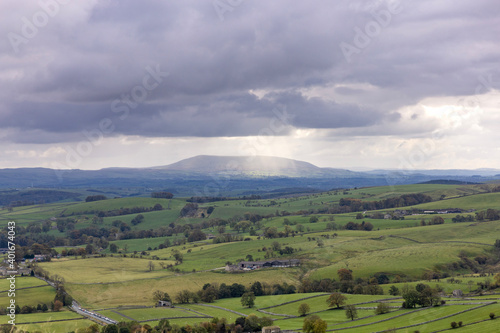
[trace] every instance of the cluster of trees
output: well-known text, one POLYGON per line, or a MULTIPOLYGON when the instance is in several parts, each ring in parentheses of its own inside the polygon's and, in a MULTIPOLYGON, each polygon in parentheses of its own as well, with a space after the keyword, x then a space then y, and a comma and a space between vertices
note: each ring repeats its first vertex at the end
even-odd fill
POLYGON ((343 229, 348 230, 360 230, 369 231, 373 230, 373 225, 369 222, 362 221, 362 223, 358 223, 350 221, 345 225, 344 225, 343 229))
POLYGON ((104 195, 91 195, 86 197, 85 202, 90 202, 103 200, 107 200, 108 198, 104 195))
POLYGON ((136 225, 142 223, 144 220, 144 216, 142 214, 138 214, 138 215, 134 217, 131 221, 131 224, 135 226, 136 225))
POLYGON ((383 273, 378 273, 368 279, 358 278, 354 279, 351 270, 344 268, 338 270, 339 281, 327 278, 320 280, 315 280, 303 279, 297 289, 299 293, 324 292, 338 292, 354 294, 383 295, 383 290, 380 284, 386 284, 390 282, 389 277, 383 273))
POLYGON ((173 194, 169 192, 162 191, 160 192, 152 192, 151 195, 152 198, 160 198, 167 199, 171 199, 175 196, 173 194))
POLYGON ((473 222, 475 220, 473 216, 471 215, 456 215, 452 220, 453 223, 466 222, 473 222))
POLYGON ((196 303, 200 301, 208 303, 211 303, 218 299, 243 297, 246 293, 248 297, 253 296, 291 294, 296 292, 296 287, 285 282, 281 284, 278 283, 271 285, 257 281, 248 288, 241 284, 235 283, 228 285, 224 283, 220 284, 216 283, 208 283, 204 285, 202 289, 197 291, 183 290, 174 297, 174 302, 181 304, 196 303))
MULTIPOLYGON (((45 303, 41 304, 40 303, 35 306, 24 305, 22 307, 18 305, 15 306, 15 314, 26 314, 33 313, 46 312, 49 310, 49 306, 45 303)), ((59 304, 57 304, 55 309, 54 310, 54 305, 53 301, 50 305, 50 308, 54 311, 60 311, 59 304)), ((5 315, 6 311, 5 307, 1 307, 0 310, 0 315, 5 315)))
POLYGON ((180 216, 183 217, 195 217, 198 210, 198 204, 196 203, 188 203, 181 209, 180 214, 180 216))
POLYGON ((430 221, 426 222, 425 218, 424 220, 423 218, 420 222, 421 227, 422 226, 431 225, 435 225, 444 224, 444 219, 440 216, 433 216, 430 221))
POLYGON ((428 285, 422 283, 418 283, 414 289, 407 285, 402 288, 402 296, 404 300, 402 307, 405 308, 413 308, 418 305, 424 307, 434 306, 438 306, 442 303, 439 294, 440 290, 436 288, 432 288, 428 285))
POLYGON ((405 194, 398 197, 390 198, 378 201, 364 201, 359 199, 349 198, 341 198, 339 202, 339 207, 349 207, 351 211, 356 211, 375 210, 410 206, 433 201, 430 196, 420 193, 414 193, 412 194, 405 194))
POLYGON ((476 212, 476 221, 480 221, 479 222, 487 220, 492 221, 500 220, 500 211, 495 209, 488 209, 485 211, 476 212))
POLYGON ((212 240, 214 244, 224 243, 228 242, 243 241, 243 236, 238 235, 234 235, 226 233, 224 234, 220 234, 218 235, 212 240))
MULTIPOLYGON (((459 256, 460 260, 458 261, 442 265, 442 270, 455 271, 466 270, 471 272, 478 273, 485 270, 488 264, 492 266, 499 262, 499 256, 495 256, 494 254, 486 255, 479 255, 471 259, 465 251, 460 251, 459 256)), ((498 250, 499 255, 500 254, 500 250, 498 250)), ((495 251, 496 248, 492 249, 495 251)))
POLYGON ((240 200, 260 200, 262 196, 256 195, 249 195, 251 196, 233 197, 223 197, 203 196, 194 196, 186 200, 188 202, 200 203, 215 202, 219 201, 240 200))
POLYGON ((261 332, 262 328, 273 324, 273 320, 268 317, 259 317, 252 314, 246 317, 238 317, 234 323, 229 323, 227 319, 214 317, 209 322, 203 322, 191 325, 180 326, 176 324, 171 324, 168 319, 162 319, 154 328, 147 324, 143 325, 135 321, 129 322, 121 322, 115 325, 108 325, 99 330, 98 324, 94 324, 85 330, 85 332, 96 333, 125 333, 138 332, 161 333, 184 333, 188 332, 193 333, 226 333, 261 332))
POLYGON ((95 210, 81 211, 77 213, 73 212, 67 215, 61 213, 61 217, 66 217, 71 216, 76 214, 81 215, 85 214, 88 215, 95 215, 100 218, 107 217, 119 216, 133 214, 138 214, 147 212, 158 211, 163 210, 163 206, 160 204, 155 204, 154 206, 150 207, 139 206, 122 208, 104 211, 105 210, 95 210))

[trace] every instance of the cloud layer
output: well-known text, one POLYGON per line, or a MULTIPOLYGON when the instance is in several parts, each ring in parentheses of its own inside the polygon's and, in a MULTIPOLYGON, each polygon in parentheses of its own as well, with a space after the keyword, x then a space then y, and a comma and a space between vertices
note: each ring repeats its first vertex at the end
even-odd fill
MULTIPOLYGON (((488 107, 487 116, 497 120, 500 52, 500 28, 494 0, 464 1, 311 1, 305 2, 216 0, 212 2, 188 1, 82 1, 42 0, 38 3, 7 0, 0 3, 0 11, 10 14, 0 22, 3 37, 0 47, 0 140, 14 150, 47 151, 89 140, 85 133, 102 132, 104 141, 124 138, 160 139, 177 138, 247 138, 267 135, 291 137, 306 135, 311 144, 341 139, 348 144, 365 137, 379 138, 378 144, 385 145, 387 136, 397 141, 431 137, 432 133, 445 130, 448 135, 463 135, 464 122, 450 128, 448 118, 436 114, 446 107, 454 107, 469 123, 472 116, 479 127, 486 129, 499 124, 484 121, 485 114, 470 111, 488 107), (286 110, 287 118, 281 119, 275 110, 286 110), (423 101, 432 101, 434 111, 424 107, 423 101), (493 98, 485 105, 484 96, 493 98)), ((16 159, 4 151, 3 166, 16 165, 16 159)))

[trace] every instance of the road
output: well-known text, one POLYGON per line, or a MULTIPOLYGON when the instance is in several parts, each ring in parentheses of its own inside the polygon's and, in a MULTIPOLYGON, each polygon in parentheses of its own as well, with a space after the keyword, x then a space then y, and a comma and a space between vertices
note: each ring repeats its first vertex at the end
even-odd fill
POLYGON ((77 302, 73 301, 72 305, 72 309, 76 312, 84 316, 99 322, 106 324, 117 324, 117 321, 113 320, 109 318, 94 312, 81 308, 79 304, 77 302))

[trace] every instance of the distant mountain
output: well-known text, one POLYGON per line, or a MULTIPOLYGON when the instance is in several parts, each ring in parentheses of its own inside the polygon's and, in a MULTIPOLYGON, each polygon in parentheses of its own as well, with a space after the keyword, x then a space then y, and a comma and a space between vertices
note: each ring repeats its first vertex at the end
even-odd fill
POLYGON ((191 158, 185 159, 169 165, 155 168, 153 169, 160 170, 188 172, 202 174, 225 174, 255 177, 263 176, 268 177, 314 177, 343 176, 357 174, 348 170, 325 168, 320 168, 310 163, 286 158, 266 156, 218 156, 200 155, 191 158))
POLYGON ((302 193, 341 188, 410 184, 433 181, 478 183, 500 179, 500 170, 489 169, 467 170, 377 170, 362 172, 356 172, 343 169, 321 168, 309 163, 286 158, 265 156, 215 156, 201 155, 179 161, 170 165, 147 168, 107 168, 99 170, 55 170, 43 168, 0 169, 0 189, 51 188, 67 189, 72 188, 86 189, 105 188, 115 195, 147 195, 154 190, 167 190, 178 196, 210 195, 208 196, 225 195, 255 194, 264 195, 282 193, 302 192, 302 193))

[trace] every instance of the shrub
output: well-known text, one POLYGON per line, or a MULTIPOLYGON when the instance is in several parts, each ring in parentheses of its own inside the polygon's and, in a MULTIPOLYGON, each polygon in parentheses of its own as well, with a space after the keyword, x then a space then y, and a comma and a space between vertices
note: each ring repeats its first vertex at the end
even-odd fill
POLYGON ((452 323, 451 321, 451 326, 453 329, 457 327, 459 325, 457 323, 453 321, 452 323))
POLYGON ((462 321, 459 321, 458 324, 459 327, 462 327, 463 323, 462 321))
POLYGON ((494 313, 490 313, 489 315, 490 319, 495 319, 495 314, 494 313))

